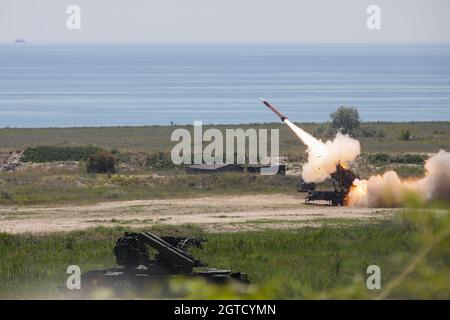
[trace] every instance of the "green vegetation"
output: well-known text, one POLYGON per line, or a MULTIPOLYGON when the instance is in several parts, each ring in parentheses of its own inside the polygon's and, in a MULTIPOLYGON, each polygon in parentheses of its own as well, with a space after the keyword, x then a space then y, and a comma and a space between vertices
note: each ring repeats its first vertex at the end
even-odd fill
MULTIPOLYGON (((123 166, 133 167, 133 156, 116 152, 117 156, 105 153, 109 156, 100 161, 95 157, 91 157, 86 166, 90 172, 101 172, 110 173, 117 169, 118 174, 102 175, 95 175, 87 174, 84 165, 68 170, 58 167, 56 171, 33 169, 27 171, 11 173, 0 172, 0 205, 27 204, 70 203, 87 203, 118 200, 156 199, 158 198, 203 196, 209 194, 234 194, 268 192, 285 193, 295 193, 298 181, 298 176, 266 176, 238 173, 220 173, 201 175, 191 175, 185 173, 184 167, 174 166, 169 161, 169 153, 138 154, 140 162, 134 166, 134 171, 125 171, 123 166), (117 157, 116 168, 112 167, 113 159, 117 157)), ((364 154, 359 162, 359 169, 357 173, 364 179, 373 174, 381 174, 389 170, 394 170, 402 177, 412 176, 416 177, 423 176, 424 172, 423 164, 428 156, 423 154, 405 154, 376 153, 372 154, 364 154)), ((300 155, 294 156, 289 161, 300 163, 306 160, 300 155)), ((322 184, 323 189, 332 188, 332 184, 322 184)))
POLYGON ((405 153, 407 154, 394 155, 383 153, 377 153, 373 154, 369 154, 368 157, 369 162, 377 164, 397 163, 402 164, 414 164, 423 165, 426 159, 428 159, 428 155, 420 154, 413 154, 405 153))
MULTIPOLYGON (((0 151, 23 150, 29 147, 40 145, 64 146, 75 145, 95 145, 107 150, 117 149, 123 152, 169 152, 176 143, 169 141, 172 131, 179 128, 185 128, 192 131, 194 126, 155 126, 125 127, 97 127, 75 128, 46 128, 32 129, 6 128, 0 129, 0 151)), ((450 150, 450 122, 410 122, 406 123, 372 122, 362 122, 359 130, 377 131, 377 135, 372 137, 355 132, 361 142, 363 153, 390 152, 417 152, 421 153, 436 152, 440 149, 450 150), (408 130, 414 133, 414 137, 409 141, 398 140, 402 130, 408 130)), ((287 155, 291 157, 302 155, 306 148, 290 131, 283 123, 268 123, 266 124, 220 125, 213 126, 221 131, 230 128, 280 129, 280 151, 282 155, 287 155)), ((329 132, 327 123, 297 123, 300 127, 322 139, 327 139, 333 136, 335 129, 329 132)), ((210 125, 204 125, 204 130, 213 127, 210 125)))
POLYGON ((4 189, 0 190, 0 198, 6 200, 14 200, 15 196, 13 193, 7 190, 2 190, 4 189))
MULTIPOLYGON (((203 250, 194 253, 214 267, 230 268, 248 273, 254 285, 251 295, 243 297, 276 298, 376 298, 450 298, 449 209, 416 211, 396 217, 393 221, 383 221, 335 223, 331 220, 322 224, 322 228, 307 228, 230 233, 205 233, 194 226, 161 227, 148 222, 150 229, 160 234, 200 235, 210 239, 203 250), (365 287, 366 267, 371 264, 380 265, 382 272, 383 291, 368 291, 365 287)), ((102 175, 87 174, 82 165, 78 172, 33 170, 0 173, 0 205, 63 203, 82 203, 115 200, 154 199, 169 197, 188 197, 215 194, 234 194, 274 192, 294 193, 299 178, 294 176, 266 176, 237 173, 225 173, 205 175, 187 175, 181 167, 173 167, 169 153, 174 143, 170 141, 171 131, 181 126, 147 126, 141 127, 62 128, 36 129, 0 129, 1 150, 26 149, 22 160, 36 162, 86 160, 89 172, 113 172, 111 165, 117 159, 118 174, 102 175), (100 150, 112 150, 99 159, 98 155, 89 157, 100 150), (71 145, 87 145, 92 143, 100 147, 75 147, 71 145), (134 169, 130 163, 134 161, 138 164, 134 169)), ((117 236, 124 231, 123 224, 118 222, 118 228, 99 228, 82 231, 44 235, 22 235, 0 234, 0 298, 61 296, 57 288, 66 279, 65 268, 70 264, 79 264, 83 270, 111 267, 115 265, 112 249, 117 236)), ((348 130, 360 140, 363 153, 359 165, 363 177, 393 169, 402 177, 423 175, 423 164, 427 157, 426 153, 443 149, 450 150, 450 122, 424 122, 420 123, 363 123, 348 130)), ((305 147, 284 124, 218 125, 221 131, 231 127, 280 130, 280 152, 291 161, 303 162, 305 147)), ((233 297, 234 289, 209 287, 203 283, 194 283, 187 292, 190 298, 233 297)), ((331 124, 306 123, 299 126, 323 140, 332 137, 336 130, 331 124)), ((192 125, 183 127, 192 130, 192 125)), ((132 220, 123 223, 134 224, 132 220)))
POLYGON ((403 128, 399 136, 399 139, 403 141, 409 141, 411 138, 411 132, 407 129, 408 130, 403 130, 403 128))
MULTIPOLYGON (((376 223, 289 230, 272 230, 249 232, 206 234, 194 226, 163 227, 155 226, 148 228, 160 234, 178 234, 208 237, 203 250, 195 250, 194 254, 212 266, 237 270, 248 273, 253 284, 251 297, 288 299, 303 298, 391 298, 414 299, 423 298, 450 299, 450 289, 450 210, 427 210, 422 209, 398 215, 394 219, 376 223), (374 264, 381 268, 382 290, 367 290, 365 282, 367 266, 374 264)), ((0 234, 0 298, 61 297, 58 286, 64 283, 67 276, 64 269, 71 264, 77 264, 84 271, 94 268, 107 268, 115 265, 112 249, 116 238, 124 231, 123 227, 111 228, 100 228, 63 234, 41 235, 20 235, 0 234)), ((202 283, 188 286, 188 298, 207 298, 234 297, 240 297, 229 288, 213 289, 202 283)))
POLYGON ((112 153, 105 151, 98 151, 94 154, 91 154, 88 159, 87 164, 87 173, 106 173, 111 174, 116 172, 115 166, 116 160, 112 153))
POLYGON ((383 129, 376 129, 370 126, 362 126, 352 134, 356 137, 375 138, 382 139, 386 138, 386 134, 383 129))
POLYGON ((100 148, 92 146, 39 146, 35 147, 30 147, 26 148, 21 158, 22 162, 33 162, 38 163, 58 161, 74 161, 87 160, 89 156, 99 151, 100 148))
MULTIPOLYGON (((413 165, 401 165, 393 167, 395 168, 392 169, 397 173, 400 178, 408 178, 415 177, 419 178, 424 177, 425 173, 425 169, 421 166, 413 165)), ((377 174, 378 173, 383 173, 387 171, 386 169, 382 170, 378 170, 377 174)))
POLYGON ((146 162, 146 166, 147 166, 154 169, 167 169, 174 168, 175 166, 171 160, 171 156, 169 152, 156 152, 158 153, 154 153, 149 156, 146 162))
POLYGON ((348 107, 341 106, 337 110, 330 114, 331 123, 332 127, 336 129, 340 129, 344 133, 352 133, 359 128, 361 123, 359 115, 357 108, 353 107, 348 107))
POLYGON ((236 173, 226 173, 189 175, 184 172, 180 173, 176 172, 166 172, 165 175, 153 174, 125 175, 119 174, 109 175, 91 175, 86 173, 62 174, 30 173, 0 174, 0 187, 15 197, 0 196, 0 204, 6 205, 17 204, 70 203, 81 203, 116 200, 156 199, 163 197, 190 197, 194 195, 200 196, 210 194, 237 194, 257 192, 295 192, 298 178, 293 176, 266 176, 236 173))

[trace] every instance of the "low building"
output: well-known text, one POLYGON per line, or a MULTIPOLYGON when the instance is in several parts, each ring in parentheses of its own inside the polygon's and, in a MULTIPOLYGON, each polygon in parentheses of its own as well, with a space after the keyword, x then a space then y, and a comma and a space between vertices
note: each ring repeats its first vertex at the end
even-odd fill
MULTIPOLYGON (((247 168, 247 172, 250 173, 260 174, 262 168, 268 168, 271 166, 265 165, 248 165, 247 168)), ((284 175, 286 174, 286 165, 284 164, 280 164, 278 165, 279 167, 277 173, 277 174, 284 175)))
POLYGON ((232 164, 199 164, 197 165, 193 165, 186 167, 186 172, 190 174, 205 173, 231 172, 244 172, 244 167, 240 165, 232 164))
MULTIPOLYGON (((270 167, 266 165, 250 165, 244 166, 246 165, 230 164, 200 164, 198 165, 193 165, 186 167, 186 172, 190 174, 203 173, 233 172, 243 173, 245 172, 253 174, 261 174, 261 169, 270 167)), ((280 164, 277 174, 285 175, 286 171, 286 164, 280 164)))

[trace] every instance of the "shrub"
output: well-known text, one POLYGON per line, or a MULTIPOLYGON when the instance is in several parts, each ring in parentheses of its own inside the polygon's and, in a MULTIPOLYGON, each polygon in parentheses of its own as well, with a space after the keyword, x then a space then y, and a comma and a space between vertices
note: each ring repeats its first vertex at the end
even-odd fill
POLYGON ((378 129, 377 137, 380 138, 381 138, 381 139, 386 137, 386 133, 381 129, 379 131, 378 129))
POLYGON ((74 161, 87 160, 89 156, 95 153, 101 149, 93 146, 39 146, 27 148, 24 152, 21 157, 21 161, 26 162, 31 162, 40 163, 44 162, 65 161, 74 161))
POLYGON ((396 156, 390 161, 392 162, 406 164, 424 164, 425 160, 429 157, 427 155, 421 154, 404 154, 396 156))
POLYGON ((368 160, 373 163, 389 163, 412 164, 417 164, 422 165, 428 157, 427 155, 421 154, 404 154, 392 156, 388 154, 382 153, 378 153, 374 154, 370 154, 368 157, 368 160))
POLYGON ((399 139, 403 141, 409 141, 411 138, 411 134, 409 130, 403 130, 403 128, 400 134, 399 139))
POLYGON ((359 131, 359 135, 362 137, 375 137, 377 134, 377 130, 371 127, 361 127, 359 131))
POLYGON ((373 163, 387 163, 391 161, 391 157, 389 154, 381 153, 378 153, 374 154, 370 154, 368 157, 369 161, 373 163))
POLYGON ((352 133, 356 129, 360 127, 360 119, 359 114, 357 108, 353 107, 347 107, 341 106, 334 112, 330 114, 331 121, 334 128, 341 129, 343 133, 352 133))
POLYGON ((321 124, 316 128, 314 132, 314 136, 320 136, 324 134, 326 132, 327 128, 327 124, 325 123, 326 124, 321 124))
POLYGON ((115 164, 116 160, 114 156, 110 152, 104 151, 100 151, 90 156, 89 155, 87 166, 87 173, 115 173, 115 164))
POLYGON ((7 200, 14 200, 15 198, 15 197, 14 193, 11 192, 7 190, 0 190, 0 195, 2 199, 7 200))
POLYGON ((174 165, 172 161, 170 153, 160 152, 158 152, 150 155, 147 160, 146 165, 153 168, 170 168, 174 167, 174 165))

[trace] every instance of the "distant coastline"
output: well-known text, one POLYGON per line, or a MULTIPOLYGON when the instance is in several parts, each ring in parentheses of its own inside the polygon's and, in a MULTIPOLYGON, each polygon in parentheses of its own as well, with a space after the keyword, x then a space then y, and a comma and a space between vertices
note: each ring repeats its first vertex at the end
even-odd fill
MULTIPOLYGON (((67 130, 80 130, 101 129, 112 130, 116 128, 129 128, 133 129, 148 128, 158 128, 160 127, 165 128, 188 127, 192 127, 194 123, 175 123, 171 124, 153 124, 131 125, 123 124, 125 125, 105 125, 83 126, 60 126, 38 127, 25 127, 19 126, 15 127, 11 126, 0 127, 0 131, 5 130, 67 130)), ((246 127, 283 126, 282 122, 276 121, 270 122, 240 123, 212 123, 202 122, 202 125, 206 127, 231 128, 246 127)), ((450 130, 450 120, 444 120, 440 121, 366 121, 362 124, 366 126, 375 125, 416 125, 414 124, 423 125, 431 125, 435 124, 448 125, 450 130)), ((316 126, 328 124, 329 121, 304 122, 296 121, 292 121, 293 123, 302 125, 303 126, 316 126)))

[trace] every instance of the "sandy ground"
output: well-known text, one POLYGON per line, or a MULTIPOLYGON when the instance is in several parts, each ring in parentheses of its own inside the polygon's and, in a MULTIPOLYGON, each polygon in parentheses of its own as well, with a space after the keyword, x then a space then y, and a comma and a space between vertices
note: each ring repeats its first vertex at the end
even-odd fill
POLYGON ((26 206, 0 207, 0 231, 14 233, 23 233, 27 232, 40 233, 66 231, 81 229, 98 226, 115 226, 120 225, 134 227, 150 226, 156 224, 199 224, 205 229, 211 231, 237 231, 267 228, 284 228, 310 226, 317 226, 335 221, 353 221, 357 219, 380 219, 389 217, 394 211, 390 209, 339 207, 324 205, 303 204, 302 195, 268 194, 229 196, 214 196, 185 199, 142 200, 107 202, 89 205, 45 206, 26 206))

